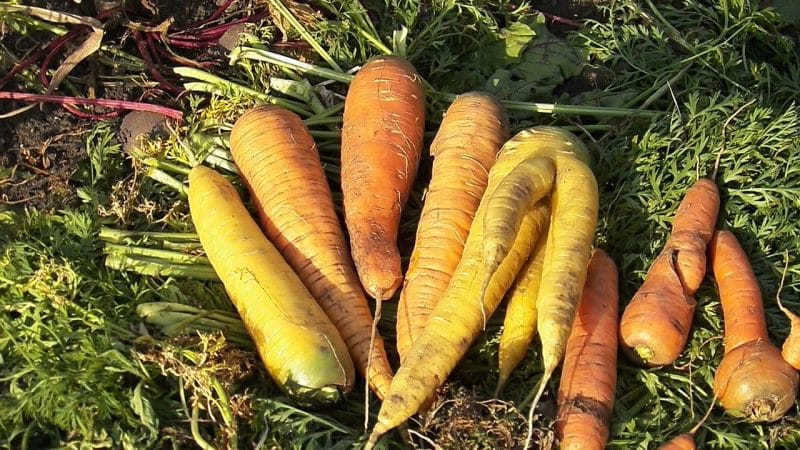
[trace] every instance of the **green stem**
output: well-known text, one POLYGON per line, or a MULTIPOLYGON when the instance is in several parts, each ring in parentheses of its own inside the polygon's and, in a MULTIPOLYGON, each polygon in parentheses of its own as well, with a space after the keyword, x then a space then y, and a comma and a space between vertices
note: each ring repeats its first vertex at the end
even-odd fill
POLYGON ((312 130, 309 130, 310 135, 315 138, 339 138, 341 134, 339 131, 312 130))
MULTIPOLYGON (((225 96, 229 96, 232 94, 245 94, 259 99, 271 104, 280 106, 302 115, 307 116, 311 116, 314 114, 301 103, 272 96, 251 88, 222 78, 202 70, 190 67, 176 67, 172 70, 180 76, 197 80, 207 83, 212 87, 220 90, 218 94, 225 96)), ((206 92, 207 87, 203 87, 196 83, 188 83, 185 87, 206 92)))
POLYGON ((229 172, 234 173, 238 173, 238 170, 234 163, 226 159, 220 157, 214 153, 210 153, 204 161, 218 168, 221 168, 229 172))
POLYGON ((302 73, 316 76, 349 84, 353 77, 352 75, 320 67, 293 59, 267 50, 248 47, 240 47, 231 52, 231 59, 234 61, 239 58, 251 59, 294 69, 302 73))
POLYGON ((207 442, 201 435, 199 429, 199 403, 196 401, 192 408, 192 412, 190 426, 192 436, 198 446, 203 450, 216 450, 214 446, 207 442))
POLYGON ((342 116, 327 117, 329 116, 315 116, 305 120, 304 123, 309 127, 317 125, 338 124, 342 122, 342 116))
POLYGON ((336 115, 335 120, 340 123, 342 119, 338 115, 344 108, 344 102, 335 105, 305 120, 306 125, 310 125, 311 123, 323 118, 327 118, 336 115))
POLYGON ((301 36, 332 68, 339 72, 344 72, 341 68, 329 54, 324 49, 320 43, 314 39, 308 31, 294 16, 289 9, 285 6, 281 0, 269 0, 272 7, 273 7, 278 11, 301 36))
POLYGON ((150 166, 146 171, 146 175, 152 179, 174 189, 183 196, 188 196, 188 187, 178 180, 159 168, 150 166))
MULTIPOLYGON (((231 410, 228 396, 224 388, 217 378, 213 377, 211 382, 214 390, 218 397, 221 414, 225 423, 229 427, 235 427, 236 424, 231 410)), ((230 442, 236 443, 235 434, 230 441, 230 442)))
POLYGON ((163 232, 155 231, 135 231, 123 230, 102 226, 99 233, 99 238, 104 241, 121 244, 131 239, 151 239, 163 241, 186 242, 199 242, 199 236, 194 233, 163 232))
POLYGON ((244 326, 239 316, 231 312, 220 310, 205 310, 188 305, 174 302, 151 302, 138 305, 136 311, 139 316, 149 320, 150 317, 171 315, 175 314, 180 315, 184 318, 188 316, 201 316, 210 320, 238 327, 241 332, 247 334, 244 326))
POLYGON ((105 265, 110 268, 116 270, 128 271, 149 276, 174 277, 189 278, 201 280, 219 281, 219 278, 211 266, 207 266, 194 264, 186 264, 166 263, 162 260, 143 257, 137 257, 120 255, 111 253, 106 258, 105 265))
POLYGON ((114 244, 105 244, 105 250, 110 253, 114 253, 125 256, 144 256, 182 264, 195 264, 210 265, 209 259, 204 256, 194 255, 175 251, 142 247, 136 247, 114 244))
POLYGON ((362 37, 363 37, 377 49, 386 55, 393 55, 393 51, 389 48, 378 38, 359 26, 357 30, 362 37))

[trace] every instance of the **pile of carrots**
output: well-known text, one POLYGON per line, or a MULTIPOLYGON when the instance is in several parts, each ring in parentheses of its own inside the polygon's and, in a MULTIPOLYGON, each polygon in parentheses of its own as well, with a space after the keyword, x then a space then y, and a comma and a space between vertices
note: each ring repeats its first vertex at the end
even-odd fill
POLYGON ((715 378, 715 392, 725 410, 756 420, 776 420, 794 403, 799 376, 767 338, 760 291, 742 249, 731 232, 714 230, 720 203, 715 183, 703 179, 690 189, 677 212, 670 240, 619 321, 617 269, 609 255, 593 247, 600 199, 589 152, 577 137, 560 128, 534 127, 510 136, 508 118, 500 103, 486 93, 464 93, 450 105, 430 147, 432 174, 408 269, 403 274, 397 240, 400 220, 421 160, 425 122, 425 94, 420 76, 409 62, 397 57, 378 57, 367 62, 353 79, 346 96, 342 130, 341 173, 345 226, 341 227, 316 145, 303 121, 291 111, 273 106, 259 106, 239 117, 230 135, 231 152, 259 219, 257 224, 228 180, 211 169, 197 165, 189 175, 189 203, 195 227, 208 257, 243 320, 271 377, 295 402, 312 408, 335 404, 354 387, 356 370, 382 403, 366 448, 374 447, 381 436, 429 406, 439 388, 482 331, 504 297, 508 302, 499 348, 497 396, 539 332, 544 371, 529 412, 529 444, 535 406, 561 363, 555 430, 563 448, 604 448, 615 394, 618 343, 632 360, 653 367, 672 363, 686 344, 695 305, 693 296, 705 276, 707 254, 720 290, 726 326, 726 354, 715 378), (377 328, 382 303, 398 296, 397 345, 401 365, 394 374, 377 328), (375 301, 374 316, 367 299, 375 301))

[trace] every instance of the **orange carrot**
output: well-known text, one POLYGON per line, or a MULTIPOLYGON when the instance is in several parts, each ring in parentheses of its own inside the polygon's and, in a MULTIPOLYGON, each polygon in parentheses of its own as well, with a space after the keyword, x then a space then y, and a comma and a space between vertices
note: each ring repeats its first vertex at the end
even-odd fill
POLYGON ((790 321, 790 331, 782 346, 782 355, 785 361, 794 367, 795 369, 800 370, 800 317, 799 317, 783 305, 780 295, 782 289, 785 281, 786 270, 788 269, 788 258, 782 276, 776 299, 778 306, 790 321))
POLYGON ((609 435, 609 424, 613 406, 617 374, 618 277, 616 265, 606 253, 598 249, 592 255, 577 313, 567 345, 558 392, 555 428, 561 450, 576 449, 604 449, 609 435))
POLYGON ((509 137, 508 118, 501 105, 490 95, 473 91, 459 96, 448 109, 429 151, 433 159, 432 175, 417 229, 416 241, 399 300, 397 316, 397 348, 402 362, 408 349, 426 325, 431 311, 445 290, 460 259, 471 223, 487 184, 489 171, 501 146, 509 137))
POLYGON ((291 111, 271 106, 261 106, 250 111, 238 119, 233 128, 230 139, 231 153, 242 177, 250 190, 264 230, 342 334, 357 368, 364 375, 373 391, 381 398, 388 389, 393 374, 379 335, 370 346, 372 315, 351 260, 342 228, 335 212, 332 195, 328 185, 315 143, 301 119, 291 111))
POLYGON ((724 344, 725 354, 716 372, 713 386, 715 394, 729 414, 754 422, 771 422, 777 420, 794 404, 798 387, 798 372, 783 359, 779 350, 769 340, 760 288, 746 255, 734 235, 727 231, 718 231, 711 240, 709 253, 722 307, 725 332, 724 344))
POLYGON ((422 147, 425 118, 425 99, 421 79, 411 64, 397 57, 378 57, 367 62, 354 77, 346 96, 343 119, 341 159, 341 179, 345 219, 350 238, 352 254, 361 283, 368 294, 379 301, 390 299, 402 282, 401 264, 397 241, 401 212, 408 198, 417 170, 422 147))
POLYGON ((715 183, 708 179, 700 179, 688 190, 677 211, 673 223, 671 235, 664 248, 651 267, 644 282, 625 309, 620 324, 620 336, 624 353, 633 361, 649 366, 670 365, 679 355, 687 342, 696 303, 693 296, 703 280, 706 270, 706 247, 714 231, 719 209, 719 194, 715 183))

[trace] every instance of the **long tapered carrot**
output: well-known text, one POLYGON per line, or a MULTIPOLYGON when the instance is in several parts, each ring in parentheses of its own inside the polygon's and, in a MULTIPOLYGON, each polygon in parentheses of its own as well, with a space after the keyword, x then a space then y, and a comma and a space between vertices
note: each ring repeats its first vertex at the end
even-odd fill
POLYGON ((341 335, 275 247, 264 235, 245 207, 231 183, 212 169, 202 166, 197 166, 190 171, 188 196, 191 215, 204 250, 240 315, 269 373, 286 393, 303 406, 322 406, 337 402, 352 388, 354 379, 353 364, 341 335))
POLYGON ((402 281, 400 257, 397 245, 397 238, 402 210, 408 198, 420 160, 425 120, 425 99, 421 79, 411 64, 401 58, 384 56, 369 60, 357 73, 350 86, 345 101, 343 120, 341 158, 341 179, 345 217, 353 257, 360 280, 367 293, 378 301, 390 299, 402 281))
POLYGON ((729 414, 755 422, 772 422, 781 417, 795 402, 798 386, 798 372, 783 359, 780 351, 769 339, 760 288, 746 255, 735 236, 731 232, 722 230, 716 232, 710 242, 709 255, 722 306, 725 332, 724 344, 725 354, 715 374, 713 389, 721 404, 729 414))
POLYGON ((625 309, 620 324, 620 336, 624 353, 635 362, 650 366, 672 364, 681 352, 688 338, 696 303, 693 296, 699 287, 706 272, 706 247, 713 234, 719 209, 719 194, 716 184, 708 179, 699 179, 687 192, 680 204, 674 218, 671 235, 662 251, 649 270, 644 282, 625 309))
POLYGON ((567 344, 557 398, 557 416, 554 428, 562 450, 603 450, 608 439, 609 426, 614 400, 617 374, 618 278, 616 265, 606 253, 599 249, 594 251, 588 267, 587 276, 570 336, 567 344))
POLYGON ((461 257, 465 241, 476 210, 486 188, 489 170, 496 160, 496 155, 509 135, 508 117, 499 102, 487 93, 471 92, 459 96, 448 109, 431 145, 430 152, 433 158, 432 175, 417 229, 416 240, 398 304, 397 321, 397 347, 402 363, 410 346, 426 325, 431 311, 446 288, 461 257))
POLYGON ((335 212, 332 196, 315 143, 301 119, 290 111, 272 106, 261 106, 246 113, 237 120, 231 132, 231 153, 241 175, 252 194, 263 228, 340 331, 360 372, 367 379, 372 390, 382 399, 388 389, 392 374, 382 339, 378 335, 370 346, 373 319, 352 262, 342 228, 335 212))
POLYGON ((529 349, 536 333, 536 321, 537 317, 536 302, 541 281, 548 230, 544 230, 533 249, 530 258, 520 272, 508 296, 506 311, 502 331, 498 345, 498 382, 495 393, 496 398, 507 382, 514 368, 523 360, 529 349))

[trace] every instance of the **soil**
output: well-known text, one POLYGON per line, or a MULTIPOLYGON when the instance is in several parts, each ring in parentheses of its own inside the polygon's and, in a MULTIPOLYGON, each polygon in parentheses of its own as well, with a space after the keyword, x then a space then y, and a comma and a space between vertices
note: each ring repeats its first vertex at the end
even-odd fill
MULTIPOLYGON (((57 105, 43 105, 13 117, 0 120, 0 207, 29 207, 46 210, 60 209, 77 200, 76 184, 70 179, 86 158, 84 146, 85 135, 96 123, 92 121, 78 118, 57 105)), ((107 75, 122 75, 91 58, 78 66, 69 76, 77 88, 97 97, 160 103, 170 102, 162 93, 146 90, 136 83, 108 81, 107 75)), ((182 27, 200 21, 214 12, 218 7, 215 0, 190 0, 178 2, 163 0, 127 0, 128 19, 157 24, 171 16, 175 19, 173 27, 182 27), (155 17, 146 6, 155 7, 155 17)), ((53 34, 32 31, 29 36, 20 36, 6 29, 0 36, 3 46, 14 50, 16 57, 22 57, 53 40, 53 34)), ((76 2, 71 0, 32 0, 28 5, 86 16, 96 16, 97 10, 93 1, 76 2)), ((124 27, 109 26, 103 41, 117 46, 126 35, 124 27)), ((21 103, 1 102, 0 115, 25 105, 21 103)), ((0 89, 11 91, 29 91, 15 80, 0 89)), ((128 36, 124 49, 134 55, 139 55, 128 36)), ((58 58, 49 67, 58 67, 58 58)), ((61 58, 68 52, 62 49, 61 58)))
POLYGON ((0 121, 0 205, 16 205, 47 209, 60 208, 76 199, 74 187, 70 185, 70 179, 84 157, 84 136, 89 130, 91 125, 86 121, 79 120, 59 107, 45 106, 40 110, 35 108, 11 120, 0 121))

